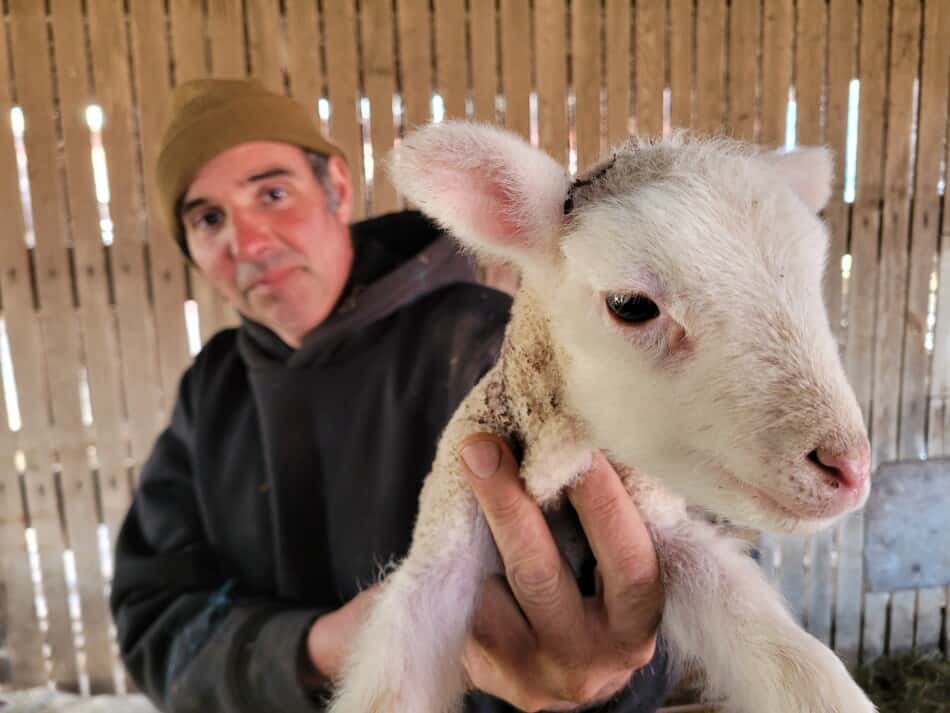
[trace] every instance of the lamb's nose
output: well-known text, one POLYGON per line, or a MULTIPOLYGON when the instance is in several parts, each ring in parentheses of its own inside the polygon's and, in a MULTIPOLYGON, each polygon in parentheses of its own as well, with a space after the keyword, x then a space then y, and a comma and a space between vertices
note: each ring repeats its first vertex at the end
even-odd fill
POLYGON ((858 491, 865 487, 870 476, 870 455, 868 446, 865 445, 843 452, 820 447, 811 452, 808 458, 835 478, 840 487, 858 491))

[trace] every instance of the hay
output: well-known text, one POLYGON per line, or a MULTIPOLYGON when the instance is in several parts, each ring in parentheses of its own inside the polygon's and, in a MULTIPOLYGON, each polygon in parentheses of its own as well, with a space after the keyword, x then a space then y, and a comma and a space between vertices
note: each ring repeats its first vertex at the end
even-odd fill
POLYGON ((950 713, 950 662, 936 654, 927 656, 909 655, 892 658, 881 658, 869 666, 861 668, 856 677, 858 682, 867 692, 872 701, 879 707, 880 713, 950 713))

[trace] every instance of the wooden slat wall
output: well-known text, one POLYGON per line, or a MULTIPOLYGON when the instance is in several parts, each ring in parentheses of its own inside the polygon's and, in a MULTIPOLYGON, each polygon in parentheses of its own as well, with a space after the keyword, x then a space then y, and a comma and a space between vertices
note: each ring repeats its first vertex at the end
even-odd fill
MULTIPOLYGON (((160 224, 151 172, 172 87, 195 77, 253 77, 317 110, 318 101, 329 102, 329 132, 349 155, 357 217, 397 210, 401 203, 382 167, 382 158, 402 133, 433 118, 433 93, 442 97, 445 116, 501 122, 581 172, 634 128, 655 136, 673 127, 727 133, 775 147, 786 143, 789 88, 797 101, 797 141, 829 145, 837 159, 833 197, 824 214, 831 230, 825 291, 831 323, 871 431, 875 462, 950 454, 950 229, 945 197, 950 59, 950 3, 939 0, 329 0, 266 0, 245 4, 222 0, 88 0, 9 0, 0 39, 0 204, 6 229, 0 240, 0 315, 10 342, 22 426, 0 425, 0 570, 6 594, 7 652, 15 687, 51 680, 64 687, 106 691, 122 680, 115 672, 98 541, 100 523, 114 541, 139 467, 173 404, 180 374, 190 361, 184 303, 196 302, 203 342, 237 317, 182 258, 160 224), (108 162, 113 243, 103 244, 90 153, 94 142, 84 115, 93 102, 103 110, 102 142, 108 162), (849 86, 861 80, 855 202, 844 202, 849 86), (21 209, 10 110, 22 108, 32 216, 21 209), (25 527, 35 540, 41 578, 38 591, 31 580, 25 527), (75 581, 63 564, 67 550, 77 563, 75 581), (85 418, 80 395, 87 388, 92 418, 85 418), (34 226, 35 246, 24 241, 28 218, 34 226), (839 269, 846 254, 852 263, 848 276, 839 269)), ((860 514, 808 540, 764 539, 765 563, 803 623, 851 664, 889 651, 937 649, 945 622, 945 589, 865 596, 861 568, 863 520, 860 514)))

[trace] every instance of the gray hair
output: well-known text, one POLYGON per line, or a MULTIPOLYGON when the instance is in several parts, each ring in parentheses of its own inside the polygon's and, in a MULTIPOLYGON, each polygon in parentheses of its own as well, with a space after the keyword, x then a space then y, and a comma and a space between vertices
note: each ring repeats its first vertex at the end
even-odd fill
POLYGON ((310 149, 304 149, 304 153, 307 160, 310 165, 314 175, 321 186, 325 194, 327 203, 327 208, 332 212, 336 212, 340 202, 339 195, 332 183, 330 179, 328 168, 329 156, 310 149))

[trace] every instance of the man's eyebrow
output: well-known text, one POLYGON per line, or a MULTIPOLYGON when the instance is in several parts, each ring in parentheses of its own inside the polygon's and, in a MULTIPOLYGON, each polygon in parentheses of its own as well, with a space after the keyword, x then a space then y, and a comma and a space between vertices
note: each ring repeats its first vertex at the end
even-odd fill
POLYGON ((291 170, 284 168, 275 168, 256 174, 252 175, 244 180, 245 184, 256 182, 270 178, 282 176, 291 176, 294 174, 291 170))
POLYGON ((199 197, 186 202, 182 205, 179 211, 179 217, 183 218, 196 207, 208 204, 207 199, 199 197))

